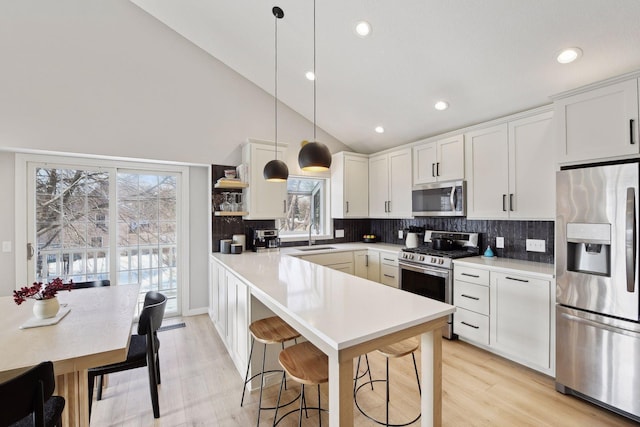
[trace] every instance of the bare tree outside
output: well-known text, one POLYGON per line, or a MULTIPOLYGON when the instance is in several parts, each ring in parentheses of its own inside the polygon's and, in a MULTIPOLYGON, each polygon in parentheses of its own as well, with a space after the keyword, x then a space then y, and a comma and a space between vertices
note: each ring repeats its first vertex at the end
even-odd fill
POLYGON ((60 277, 77 281, 102 279, 108 277, 109 245, 109 181, 107 172, 48 168, 36 168, 36 245, 37 251, 36 280, 46 281, 54 277, 60 277))
POLYGON ((57 277, 76 282, 109 278, 112 270, 118 275, 117 284, 141 284, 141 296, 149 290, 163 291, 170 300, 166 311, 177 310, 177 176, 169 174, 116 173, 116 242, 110 242, 110 213, 109 174, 115 172, 59 168, 40 167, 35 169, 35 218, 37 258, 36 267, 36 280, 45 282, 57 277), (116 251, 117 257, 116 266, 110 266, 110 251, 116 251))

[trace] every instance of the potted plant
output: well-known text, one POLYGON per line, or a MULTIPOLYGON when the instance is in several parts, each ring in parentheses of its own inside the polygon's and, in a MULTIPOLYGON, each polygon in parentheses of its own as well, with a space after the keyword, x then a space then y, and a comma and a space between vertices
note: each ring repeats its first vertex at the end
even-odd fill
POLYGON ((57 278, 45 285, 41 282, 34 282, 32 286, 28 287, 23 287, 18 290, 14 290, 13 295, 14 301, 18 306, 28 299, 34 299, 35 303, 33 309, 34 315, 38 318, 42 319, 56 316, 59 310, 59 303, 57 297, 57 292, 65 290, 70 292, 73 287, 73 283, 71 280, 68 284, 64 284, 61 278, 57 278))

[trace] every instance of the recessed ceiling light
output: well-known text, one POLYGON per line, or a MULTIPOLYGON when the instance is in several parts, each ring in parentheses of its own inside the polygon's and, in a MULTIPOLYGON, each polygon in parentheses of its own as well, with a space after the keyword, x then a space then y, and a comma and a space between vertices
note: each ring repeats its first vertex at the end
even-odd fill
POLYGON ((306 78, 311 81, 315 80, 315 75, 313 71, 307 71, 305 75, 306 78))
POLYGON ((356 34, 362 37, 365 37, 369 35, 371 31, 371 26, 368 22, 364 21, 361 21, 356 24, 355 29, 356 34))
POLYGON ((578 59, 582 56, 582 49, 575 47, 571 47, 573 48, 568 48, 561 51, 557 56, 557 61, 562 64, 567 64, 572 62, 578 59))
POLYGON ((384 133, 385 130, 384 129, 382 126, 378 126, 375 128, 375 132, 380 134, 384 133))
POLYGON ((444 101, 438 101, 434 106, 434 108, 440 111, 445 110, 449 107, 449 106, 448 102, 444 101))

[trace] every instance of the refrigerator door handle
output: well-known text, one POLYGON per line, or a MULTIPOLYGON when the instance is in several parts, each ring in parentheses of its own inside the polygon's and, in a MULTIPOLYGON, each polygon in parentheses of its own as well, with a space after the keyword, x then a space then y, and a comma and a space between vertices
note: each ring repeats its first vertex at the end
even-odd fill
POLYGON ((620 334, 640 339, 640 335, 638 332, 623 328, 610 326, 599 322, 581 317, 575 316, 571 314, 565 313, 560 313, 560 316, 568 320, 588 325, 611 332, 620 334))
POLYGON ((636 254, 636 233, 635 210, 635 188, 627 187, 625 237, 625 253, 626 269, 627 291, 631 293, 635 292, 635 276, 636 254))

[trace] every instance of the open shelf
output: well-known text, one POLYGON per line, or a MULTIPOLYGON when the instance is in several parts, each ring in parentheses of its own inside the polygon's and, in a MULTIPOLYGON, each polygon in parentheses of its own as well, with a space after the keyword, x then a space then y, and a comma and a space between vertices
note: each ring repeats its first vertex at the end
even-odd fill
POLYGON ((217 182, 214 186, 215 189, 239 189, 246 188, 250 185, 248 183, 239 181, 219 181, 221 182, 217 182))
POLYGON ((213 216, 245 216, 249 214, 248 212, 244 211, 215 211, 213 216))

